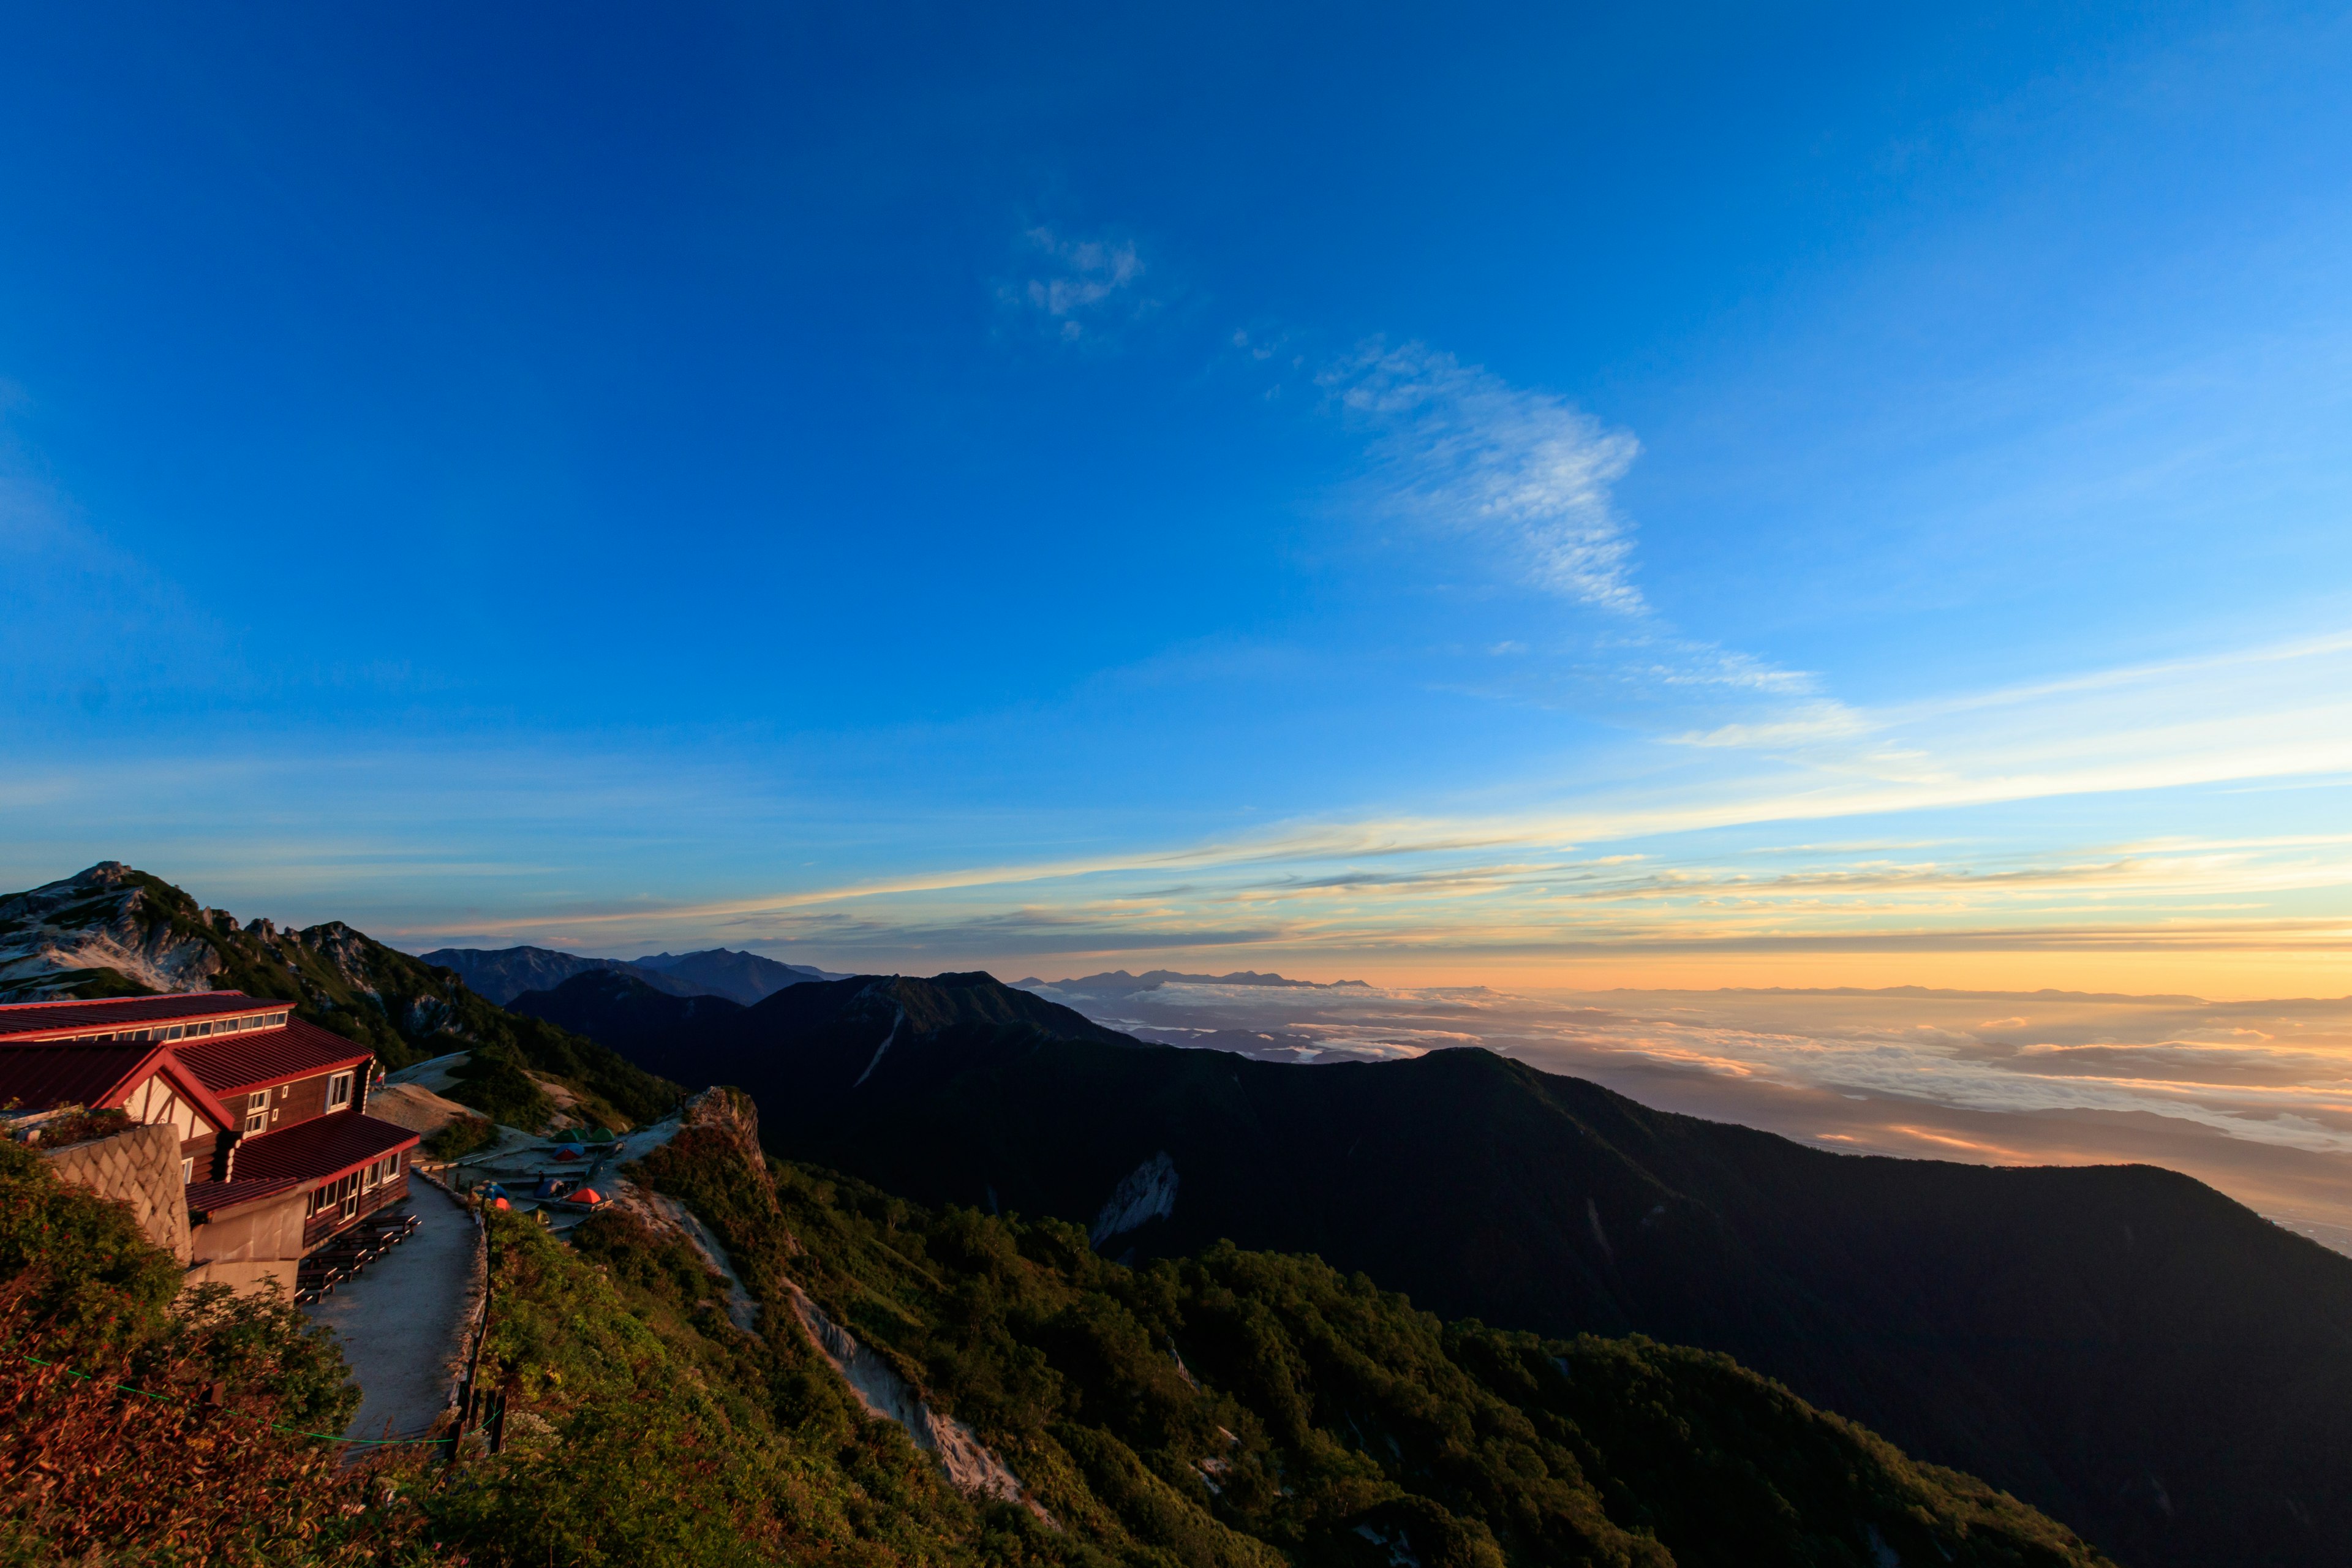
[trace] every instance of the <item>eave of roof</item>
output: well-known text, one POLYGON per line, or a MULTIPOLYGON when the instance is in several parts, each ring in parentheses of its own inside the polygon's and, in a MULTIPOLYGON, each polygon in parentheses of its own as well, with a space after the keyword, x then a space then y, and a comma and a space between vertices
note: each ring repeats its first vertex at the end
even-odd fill
POLYGON ((189 1210, 216 1220, 227 1212, 269 1198, 300 1190, 304 1184, 291 1175, 259 1179, 190 1183, 184 1191, 189 1210))
POLYGON ((293 1004, 228 991, 95 1000, 73 1000, 0 1005, 0 1039, 65 1038, 80 1033, 117 1031, 210 1019, 289 1011, 293 1004))
POLYGON ((289 1176, 306 1184, 335 1179, 387 1154, 417 1145, 421 1137, 415 1132, 355 1111, 340 1111, 305 1121, 283 1131, 257 1135, 240 1142, 235 1151, 234 1172, 238 1180, 289 1176))

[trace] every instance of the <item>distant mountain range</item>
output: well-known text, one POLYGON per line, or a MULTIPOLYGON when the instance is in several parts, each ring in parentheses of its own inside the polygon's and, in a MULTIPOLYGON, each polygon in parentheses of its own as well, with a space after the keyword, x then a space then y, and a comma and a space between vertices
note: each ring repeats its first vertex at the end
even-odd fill
POLYGON ((584 971, 549 989, 527 992, 505 1003, 509 1012, 546 1020, 563 1029, 586 1035, 625 1054, 653 1048, 684 1032, 742 1012, 744 1005, 730 997, 708 994, 680 994, 660 990, 630 965, 584 971))
POLYGON ((1243 971, 1216 975, 1155 970, 1138 975, 1120 970, 1060 981, 1045 981, 1033 976, 1013 983, 1015 988, 1037 990, 1046 989, 1097 997, 1151 990, 1171 983, 1326 990, 1342 988, 1370 989, 1368 982, 1352 980, 1321 983, 1286 978, 1278 974, 1243 971))
MULTIPOLYGON (((2352 1264, 2184 1176, 2151 1167, 2006 1168, 1835 1155, 1748 1129, 1656 1112, 1602 1089, 1472 1048, 1385 1063, 1300 1067, 1146 1045, 982 973, 800 984, 743 1010, 657 1024, 662 999, 630 994, 629 1055, 679 1081, 738 1083, 753 1093, 776 1152, 832 1166, 919 1201, 1054 1215, 1083 1225, 1103 1252, 1142 1258, 1191 1252, 1223 1238, 1265 1250, 1315 1253, 1439 1312, 1547 1332, 1638 1333, 1727 1352, 1929 1459, 1974 1471, 2069 1523, 2134 1565, 2334 1564, 2352 1559, 2352 1264)), ((566 1026, 595 1035, 599 1020, 584 1006, 564 1014, 566 1026)))
POLYGON ((442 949, 421 955, 423 962, 455 971, 472 991, 503 1006, 526 993, 551 990, 575 976, 591 972, 624 972, 656 992, 677 996, 714 995, 748 1006, 789 985, 813 980, 836 980, 845 976, 814 968, 782 963, 749 952, 713 948, 678 955, 664 952, 631 960, 587 957, 529 945, 497 950, 442 949))

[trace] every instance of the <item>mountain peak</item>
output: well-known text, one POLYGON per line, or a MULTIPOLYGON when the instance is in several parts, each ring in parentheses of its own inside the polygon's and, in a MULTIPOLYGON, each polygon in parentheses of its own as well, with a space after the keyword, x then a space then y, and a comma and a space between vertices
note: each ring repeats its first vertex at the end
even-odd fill
POLYGON ((205 990, 225 966, 215 947, 193 928, 217 926, 226 914, 202 910, 185 891, 119 861, 107 859, 71 876, 0 900, 0 1000, 9 1001, 205 990))

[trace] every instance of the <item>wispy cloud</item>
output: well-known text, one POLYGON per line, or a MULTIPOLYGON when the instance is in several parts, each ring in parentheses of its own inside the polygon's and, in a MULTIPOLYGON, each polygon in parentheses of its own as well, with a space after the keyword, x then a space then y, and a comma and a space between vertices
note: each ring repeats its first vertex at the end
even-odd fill
POLYGON ((2339 834, 2199 835, 2173 810, 2124 801, 2234 778, 2352 767, 2352 650, 2326 638, 2141 672, 2054 681, 1995 700, 1965 697, 1890 711, 1856 710, 1866 744, 1843 748, 1835 733, 1769 757, 1731 748, 1656 747, 1661 758, 1687 760, 1636 791, 1605 778, 1496 811, 1290 820, 1250 833, 958 866, 953 859, 870 879, 812 882, 726 900, 614 904, 481 922, 470 929, 514 934, 700 931, 730 940, 829 944, 846 953, 914 947, 942 953, 1086 952, 1248 946, 1273 952, 1516 954, 2065 952, 2342 953, 2352 927, 2311 909, 2319 890, 2352 885, 2352 847, 2339 834), (2091 843, 1954 837, 1743 846, 1721 835, 1769 823, 1950 812, 2087 793, 2113 795, 2145 823, 2091 843), (1747 857, 1762 847, 1783 863, 1760 872, 1747 857))
POLYGON ((1648 606, 1632 578, 1632 529, 1612 504, 1611 487, 1629 470, 1641 447, 1631 433, 1611 429, 1555 395, 1523 389, 1417 342, 1393 347, 1375 339, 1320 373, 1316 380, 1349 414, 1377 433, 1373 450, 1387 468, 1396 500, 1426 521, 1490 542, 1530 584, 1610 611, 1637 615, 1648 606))
MULTIPOLYGON (((1376 337, 1319 371, 1314 379, 1335 408, 1370 435, 1371 510, 1471 542, 1495 575, 1605 614, 1601 622, 1561 630, 1572 646, 1449 686, 1448 689, 1619 719, 1639 729, 1697 725, 1691 737, 1712 745, 1769 749, 1857 731, 1852 713, 1821 689, 1816 677, 1668 626, 1636 583, 1635 527, 1614 502, 1613 490, 1640 454, 1640 442, 1549 391, 1522 387, 1420 342, 1394 345, 1376 337)), ((1517 639, 1504 639, 1492 651, 1527 651, 1517 639)))
POLYGON ((1022 235, 1021 276, 1000 289, 1000 297, 1008 307, 1028 316, 1058 340, 1076 343, 1148 311, 1155 302, 1143 290, 1146 265, 1134 241, 1123 238, 1076 238, 1046 226, 1036 226, 1022 235))

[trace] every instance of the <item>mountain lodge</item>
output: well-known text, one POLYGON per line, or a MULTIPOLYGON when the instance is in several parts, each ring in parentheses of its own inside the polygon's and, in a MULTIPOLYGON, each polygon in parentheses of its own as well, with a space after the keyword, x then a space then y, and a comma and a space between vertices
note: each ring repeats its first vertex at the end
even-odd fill
POLYGON ((298 1261, 367 1215, 407 1197, 408 1165, 418 1134, 365 1114, 373 1063, 370 1049, 290 1016, 289 1005, 230 991, 100 1000, 0 1005, 0 1118, 37 1137, 39 1126, 72 1110, 121 1110, 135 1123, 170 1127, 178 1134, 178 1184, 190 1224, 189 1276, 248 1289, 273 1275, 291 1289, 298 1261))

